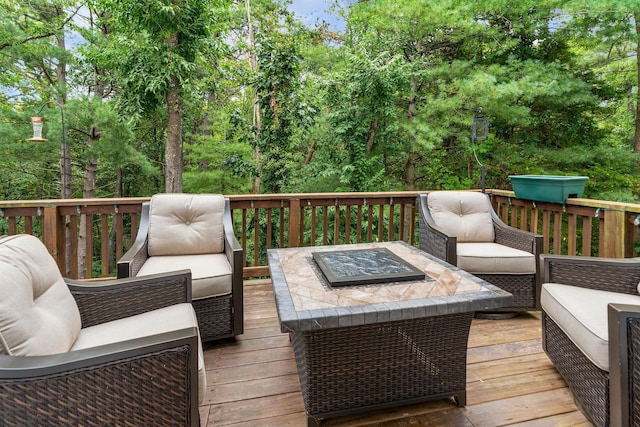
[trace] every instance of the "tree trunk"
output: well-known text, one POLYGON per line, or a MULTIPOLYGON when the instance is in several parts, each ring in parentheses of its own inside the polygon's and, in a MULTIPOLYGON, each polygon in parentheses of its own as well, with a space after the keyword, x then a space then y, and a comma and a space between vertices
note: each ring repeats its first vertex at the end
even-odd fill
POLYGON ((370 153, 372 149, 375 142, 377 136, 378 120, 374 119, 370 124, 367 137, 366 152, 370 153))
MULTIPOLYGON (((418 162, 422 157, 420 153, 415 151, 416 149, 416 145, 415 141, 416 139, 415 134, 410 136, 412 143, 411 142, 412 149, 408 156, 404 171, 404 179, 408 190, 411 191, 415 190, 416 182, 416 166, 418 162)), ((409 121, 413 121, 417 113, 417 103, 415 95, 417 92, 417 83, 413 77, 410 82, 412 91, 408 101, 407 117, 409 121)))
MULTIPOLYGON (((61 190, 60 195, 61 199, 70 199, 72 194, 71 189, 71 152, 69 143, 66 141, 64 115, 64 106, 66 102, 66 61, 61 57, 56 68, 56 77, 58 88, 56 102, 61 114, 61 156, 60 161, 61 183, 61 190)), ((67 243, 65 246, 65 270, 64 275, 69 277, 71 270, 71 263, 75 261, 71 259, 70 224, 69 218, 65 216, 65 240, 67 243)), ((64 33, 55 37, 57 46, 64 52, 66 49, 64 33)), ((61 10, 60 13, 65 13, 61 10)))
POLYGON ((416 166, 418 162, 421 158, 421 154, 417 152, 411 152, 408 157, 407 161, 405 165, 404 174, 404 179, 407 186, 407 191, 414 191, 416 188, 416 166))
MULTIPOLYGON (((182 131, 182 122, 183 100, 180 94, 180 84, 176 75, 170 76, 169 89, 166 95, 166 99, 168 112, 167 137, 165 151, 165 160, 166 164, 165 175, 165 191, 169 193, 182 193, 183 150, 182 131)), ((168 43, 173 47, 177 46, 177 34, 173 33, 169 38, 168 43)))
MULTIPOLYGON (((250 0, 245 0, 245 6, 247 18, 248 30, 249 59, 252 70, 255 75, 258 69, 255 51, 255 39, 251 16, 251 11, 250 0)), ((261 126, 261 116, 259 102, 257 93, 255 93, 253 108, 253 125, 256 130, 255 139, 258 140, 260 136, 261 126)), ((257 173, 253 183, 254 193, 258 194, 260 191, 260 159, 261 155, 259 146, 256 142, 256 147, 254 151, 254 156, 257 173)))
MULTIPOLYGON (((86 258, 86 244, 87 246, 86 226, 87 216, 81 216, 80 225, 80 229, 78 235, 78 270, 79 278, 91 278, 91 271, 86 268, 91 265, 86 258), (84 275, 86 271, 88 277, 84 275)), ((95 187, 98 165, 97 159, 91 158, 85 165, 83 188, 83 198, 95 198, 95 187)), ((97 128, 93 128, 87 142, 90 147, 95 144, 100 138, 97 128)))
MULTIPOLYGON (((70 150, 70 146, 66 139, 64 124, 64 119, 61 118, 62 131, 61 154, 61 199, 67 199, 71 198, 71 163, 70 159, 71 155, 70 150)), ((62 117, 64 114, 62 110, 66 102, 65 96, 66 88, 66 62, 61 58, 56 70, 57 83, 60 89, 58 92, 57 102, 61 109, 62 117)), ((56 36, 57 45, 63 52, 66 48, 64 35, 56 36)))

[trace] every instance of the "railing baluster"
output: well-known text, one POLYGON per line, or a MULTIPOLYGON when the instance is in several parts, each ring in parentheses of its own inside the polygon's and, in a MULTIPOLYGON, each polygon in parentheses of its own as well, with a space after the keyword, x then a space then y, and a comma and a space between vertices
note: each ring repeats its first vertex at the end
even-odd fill
POLYGON ((17 231, 17 222, 15 217, 10 217, 8 220, 8 229, 9 235, 13 235, 18 234, 17 231))
POLYGON ((117 259, 121 258, 123 254, 123 237, 124 231, 123 220, 123 216, 121 212, 116 212, 114 216, 115 229, 116 243, 116 250, 115 254, 117 259))
POLYGON ((416 228, 415 230, 417 219, 417 212, 416 203, 409 205, 410 218, 409 225, 409 242, 411 245, 415 245, 415 234, 416 228))
POLYGON ((403 202, 400 205, 399 221, 399 225, 398 236, 399 240, 404 240, 406 241, 408 236, 407 235, 405 231, 406 211, 406 206, 403 202))
POLYGON ((327 245, 328 243, 328 211, 329 207, 324 205, 323 210, 323 226, 322 230, 323 234, 323 245, 327 245))
POLYGON ((284 239, 285 217, 285 211, 284 204, 282 201, 280 209, 279 222, 279 238, 278 247, 281 248, 285 247, 284 244, 284 239))
POLYGON ((363 205, 358 205, 357 210, 357 230, 356 243, 361 243, 362 241, 362 229, 363 205))
POLYGON ((86 255, 85 278, 92 278, 93 266, 93 215, 88 213, 84 215, 86 215, 85 227, 86 243, 86 255))
POLYGON ((310 246, 315 246, 316 244, 317 230, 317 207, 312 205, 311 210, 311 237, 310 246))
MULTIPOLYGON (((242 209, 241 214, 241 222, 242 228, 241 226, 242 232, 241 245, 243 249, 243 253, 247 254, 247 211, 246 209, 242 209)), ((246 259, 246 255, 245 256, 245 266, 247 266, 246 259)), ((254 263, 250 265, 255 265, 255 263, 254 263)))
POLYGON ((592 218, 588 216, 583 216, 582 227, 582 256, 591 256, 591 250, 592 246, 591 242, 592 236, 592 218))
POLYGON ((567 251, 568 255, 576 255, 576 248, 577 226, 577 215, 573 214, 568 215, 567 240, 567 251))
POLYGON ((531 208, 531 220, 530 224, 529 231, 533 233, 538 234, 538 230, 539 212, 538 210, 535 206, 531 208))
POLYGON ((384 239, 384 206, 381 202, 378 209, 379 213, 378 222, 378 241, 383 241, 384 239))
POLYGON ((273 229, 272 220, 273 208, 269 207, 268 209, 267 207, 267 229, 266 244, 266 248, 269 249, 272 247, 273 229))
POLYGON ((553 254, 561 254, 562 228, 562 216, 561 212, 554 212, 554 218, 553 222, 554 224, 553 247, 553 254))
POLYGON ((520 229, 526 231, 527 229, 527 207, 523 205, 523 206, 520 207, 520 229))
POLYGON ((78 248, 78 219, 77 215, 69 215, 69 229, 71 249, 70 254, 71 259, 70 261, 71 273, 71 277, 75 278, 79 277, 78 248))
POLYGON ((340 208, 337 204, 337 200, 334 209, 334 231, 333 244, 339 244, 340 239, 339 235, 340 227, 340 208))
POLYGON ((372 242, 373 222, 373 206, 374 205, 370 204, 367 207, 367 216, 368 220, 367 235, 367 242, 372 242))
POLYGON ((394 206, 390 200, 389 211, 389 218, 388 237, 387 241, 393 241, 394 239, 394 206))
POLYGON ((346 203, 345 208, 345 230, 344 243, 346 244, 350 244, 351 242, 351 205, 346 203))
POLYGON ((254 222, 254 240, 254 265, 259 265, 259 211, 257 207, 253 208, 254 222))
POLYGON ((24 217, 24 230, 25 234, 33 234, 33 223, 32 218, 31 216, 28 216, 24 217))
POLYGON ((551 223, 550 219, 551 215, 550 211, 545 210, 543 213, 543 253, 549 253, 550 245, 550 223, 551 223))
POLYGON ((109 258, 108 254, 109 242, 108 217, 107 214, 100 214, 101 228, 101 265, 102 277, 107 277, 109 273, 109 258))

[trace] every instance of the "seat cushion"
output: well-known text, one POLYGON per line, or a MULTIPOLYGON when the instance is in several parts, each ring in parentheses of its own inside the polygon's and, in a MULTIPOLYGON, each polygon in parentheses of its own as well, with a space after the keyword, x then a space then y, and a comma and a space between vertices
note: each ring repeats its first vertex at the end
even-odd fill
POLYGON ((44 355, 68 352, 80 332, 81 320, 77 305, 58 269, 57 265, 42 242, 34 236, 24 234, 6 237, 0 240, 0 354, 27 356, 44 355))
POLYGON ((542 285, 541 298, 541 305, 543 309, 572 341, 596 366, 608 372, 609 368, 608 304, 614 303, 640 305, 640 296, 604 291, 588 289, 572 286, 553 283, 546 283, 542 285))
POLYGON ((488 198, 485 194, 474 192, 452 191, 437 191, 428 193, 427 198, 427 204, 430 214, 438 227, 446 234, 457 237, 457 242, 493 242, 495 239, 493 223, 491 216, 491 207, 488 198))
POLYGON ((506 246, 495 243, 458 243, 456 247, 457 251, 457 266, 466 271, 473 274, 536 274, 536 259, 533 254, 506 246))
MULTIPOLYGON (((143 313, 133 316, 84 328, 80 332, 78 337, 71 350, 80 350, 159 334, 198 326, 196 316, 191 304, 183 303, 143 313)), ((206 388, 206 372, 204 362, 203 351, 200 339, 199 340, 198 354, 199 400, 202 404, 206 388)))
POLYGON ((149 275, 159 273, 165 273, 185 269, 190 269, 192 274, 192 299, 197 299, 221 295, 226 295, 232 292, 232 269, 225 254, 222 254, 191 255, 175 256, 156 256, 148 258, 139 271, 138 276, 149 275))
POLYGON ((151 198, 149 212, 148 249, 149 256, 206 254, 211 253, 221 253, 224 249, 223 218, 225 201, 223 196, 211 194, 156 194, 151 198))

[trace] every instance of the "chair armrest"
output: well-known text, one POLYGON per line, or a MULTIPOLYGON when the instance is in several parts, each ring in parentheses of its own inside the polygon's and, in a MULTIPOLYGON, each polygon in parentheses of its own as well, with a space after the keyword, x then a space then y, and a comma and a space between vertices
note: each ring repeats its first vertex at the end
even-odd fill
POLYGON ((79 308, 83 327, 87 327, 93 325, 123 318, 164 307, 180 303, 191 302, 191 270, 181 270, 179 271, 138 277, 96 282, 82 282, 69 279, 65 280, 79 308))
POLYGON ((640 385, 640 330, 640 306, 620 304, 609 304, 608 308, 610 388, 609 392, 610 422, 611 426, 630 426, 629 420, 637 420, 640 416, 640 399, 636 391, 640 385))
POLYGON ((148 257, 148 243, 149 215, 150 203, 145 201, 142 205, 141 217, 137 235, 133 244, 130 248, 117 262, 117 278, 135 277, 148 257))
POLYGON ((243 250, 236 237, 233 230, 233 224, 231 214, 229 199, 225 198, 225 207, 223 216, 224 246, 225 253, 235 274, 236 271, 236 267, 240 267, 240 279, 242 279, 243 255, 243 250))
POLYGON ((93 425, 98 419, 102 425, 122 425, 125 421, 140 425, 199 425, 198 402, 198 333, 195 327, 93 348, 46 356, 23 357, 19 356, 0 356, 0 400, 2 408, 3 425, 11 426, 38 425, 55 421, 56 425, 93 425))
POLYGON ((558 283, 586 288, 638 295, 637 287, 640 280, 640 258, 615 259, 609 258, 598 258, 578 256, 556 255, 546 255, 541 255, 541 261, 543 265, 543 283, 548 282, 558 283))
POLYGON ((234 302, 234 333, 237 335, 243 333, 243 309, 244 305, 243 292, 243 279, 244 257, 243 249, 236 237, 233 230, 233 224, 230 206, 230 200, 225 197, 225 205, 223 217, 224 243, 224 247, 225 253, 232 270, 232 290, 234 302))
POLYGON ((495 238, 495 243, 524 251, 536 255, 536 259, 541 252, 543 241, 543 236, 536 234, 510 226, 501 221, 497 214, 492 210, 492 218, 494 226, 495 238))
POLYGON ((436 226, 429 212, 427 204, 427 195, 422 193, 419 197, 420 240, 420 249, 446 262, 455 266, 457 265, 457 253, 456 249, 457 241, 457 236, 449 236, 436 226))

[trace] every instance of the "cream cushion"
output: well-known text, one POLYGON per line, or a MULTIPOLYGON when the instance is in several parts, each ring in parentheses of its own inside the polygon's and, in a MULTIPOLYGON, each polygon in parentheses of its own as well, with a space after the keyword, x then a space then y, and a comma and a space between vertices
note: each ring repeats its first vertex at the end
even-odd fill
POLYGON ((612 303, 640 305, 640 296, 606 291, 587 289, 574 286, 552 283, 546 283, 542 285, 541 298, 541 307, 582 352, 599 368, 608 372, 609 368, 608 305, 612 303))
POLYGON ((143 265, 138 273, 139 276, 170 272, 185 269, 190 269, 192 274, 192 299, 195 300, 212 296, 227 295, 231 293, 232 287, 232 269, 225 254, 220 254, 191 255, 175 256, 156 256, 148 258, 143 265))
POLYGON ((6 237, 0 240, 0 354, 27 356, 55 354, 69 351, 80 331, 81 321, 79 310, 54 260, 40 240, 33 236, 24 234, 6 237))
POLYGON ((149 216, 148 245, 148 256, 177 255, 188 255, 214 253, 221 253, 224 249, 223 220, 224 206, 225 201, 223 195, 203 194, 157 194, 151 197, 149 216))
MULTIPOLYGON (((82 329, 71 350, 80 350, 154 335, 189 328, 198 328, 196 316, 191 304, 183 303, 143 313, 133 316, 100 324, 82 329)), ((206 388, 206 373, 202 346, 199 338, 198 345, 199 400, 202 404, 206 388)))
POLYGON ((524 274, 536 274, 536 260, 534 255, 528 252, 495 243, 478 243, 458 243, 456 247, 457 251, 457 267, 473 274, 524 274))
POLYGON ((457 237, 457 242, 494 242, 494 230, 488 197, 484 194, 475 192, 451 191, 437 191, 428 193, 427 202, 429 211, 438 228, 448 235, 457 237))

